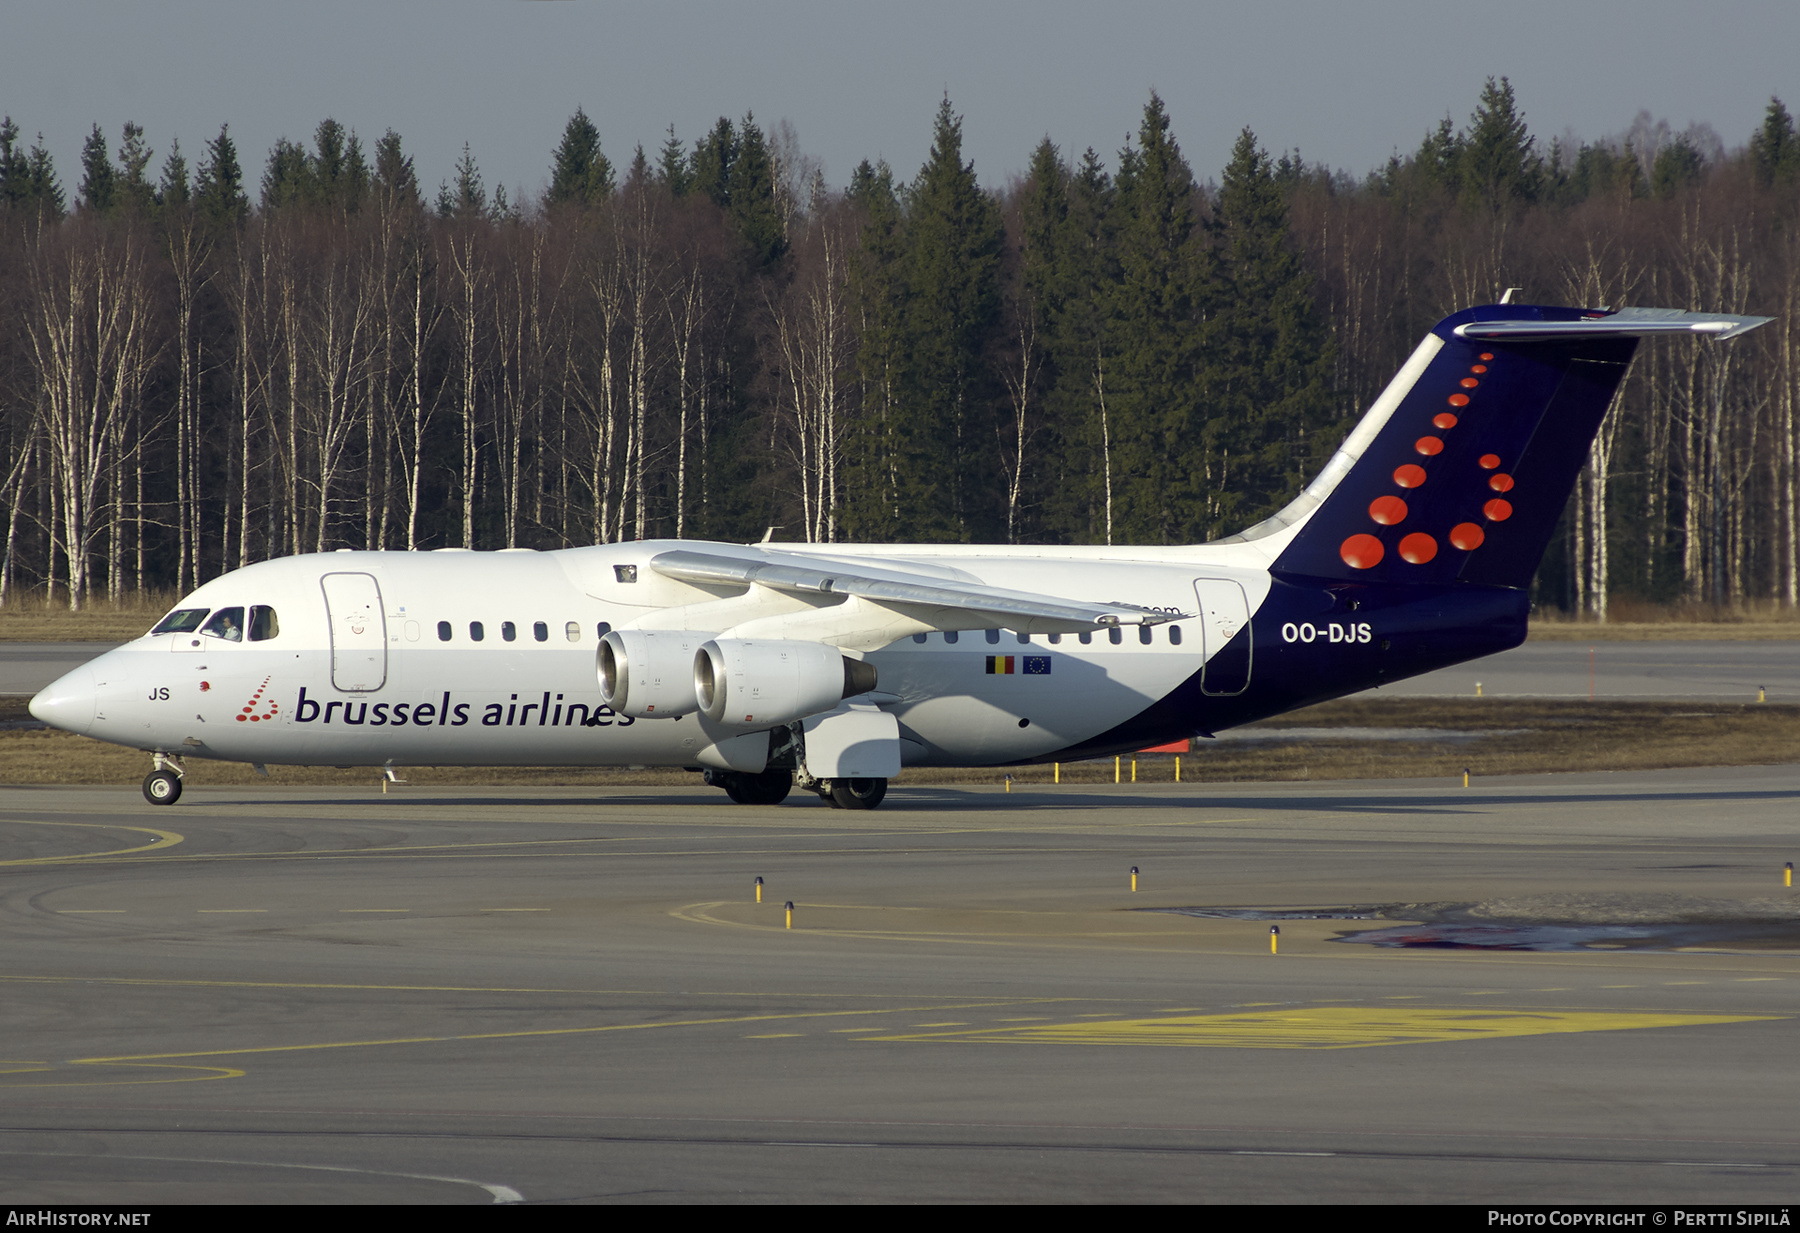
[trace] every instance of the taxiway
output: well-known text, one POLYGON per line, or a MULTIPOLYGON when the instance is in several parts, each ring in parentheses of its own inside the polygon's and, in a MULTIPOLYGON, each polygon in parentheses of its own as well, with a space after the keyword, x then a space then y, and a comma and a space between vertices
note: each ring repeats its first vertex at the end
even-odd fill
POLYGON ((0 788, 0 1198, 10 1203, 955 1200, 1654 1202, 1785 1202, 1799 1173, 1800 909, 1780 870, 1794 855, 1800 767, 1478 781, 1055 788, 1030 791, 897 787, 879 814, 849 815, 797 798, 777 808, 729 807, 710 790, 399 792, 192 788, 175 809, 152 809, 132 789, 0 788), (1268 922, 1145 910, 1186 907, 1384 907, 1391 926, 1409 905, 1574 920, 1697 916, 1721 925, 1702 948, 1525 951, 1371 947, 1335 940, 1365 921, 1282 919, 1279 954, 1270 954, 1268 922))

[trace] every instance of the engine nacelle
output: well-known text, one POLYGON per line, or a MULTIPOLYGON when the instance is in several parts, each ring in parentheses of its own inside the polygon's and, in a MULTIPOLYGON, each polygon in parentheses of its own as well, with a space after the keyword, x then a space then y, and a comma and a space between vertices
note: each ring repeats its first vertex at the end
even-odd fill
POLYGON ((869 691, 877 685, 874 665, 844 656, 834 647, 818 643, 771 639, 715 639, 702 646, 692 660, 692 691, 702 711, 712 720, 736 724, 781 724, 835 707, 841 699, 869 691))
POLYGON ((612 630, 601 639, 597 654, 597 673, 602 701, 617 713, 636 718, 677 717, 699 709, 695 695, 693 668, 697 648, 706 635, 681 631, 612 630))

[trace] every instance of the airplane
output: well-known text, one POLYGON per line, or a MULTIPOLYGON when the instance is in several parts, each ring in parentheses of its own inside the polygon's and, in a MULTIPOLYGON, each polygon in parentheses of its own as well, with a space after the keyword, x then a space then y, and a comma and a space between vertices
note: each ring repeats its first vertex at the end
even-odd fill
POLYGON ((1002 766, 1099 757, 1177 742, 1514 647, 1525 641, 1529 586, 1595 434, 1644 336, 1738 337, 1770 318, 1649 308, 1581 309, 1500 303, 1455 312, 1431 330, 1310 485, 1275 515, 1225 540, 1182 547, 761 544, 650 540, 556 550, 335 551, 256 563, 199 586, 145 635, 62 676, 29 703, 44 724, 151 753, 143 794, 154 805, 176 802, 190 760, 384 767, 412 765, 661 766, 695 769, 738 804, 779 804, 797 785, 846 810, 875 808, 902 767, 1002 766))

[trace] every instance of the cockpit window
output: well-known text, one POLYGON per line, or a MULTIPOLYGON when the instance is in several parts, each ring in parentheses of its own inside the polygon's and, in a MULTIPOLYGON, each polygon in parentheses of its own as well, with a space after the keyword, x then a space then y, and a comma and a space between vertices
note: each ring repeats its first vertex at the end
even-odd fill
POLYGON ((211 636, 234 642, 242 641, 244 630, 244 609, 240 607, 228 607, 217 611, 204 628, 203 632, 211 636))
POLYGON ((153 628, 152 634, 192 632, 200 627, 211 609, 203 608, 174 610, 153 628))
POLYGON ((280 631, 276 610, 268 606, 253 606, 250 611, 249 637, 251 641, 263 641, 278 638, 280 631))

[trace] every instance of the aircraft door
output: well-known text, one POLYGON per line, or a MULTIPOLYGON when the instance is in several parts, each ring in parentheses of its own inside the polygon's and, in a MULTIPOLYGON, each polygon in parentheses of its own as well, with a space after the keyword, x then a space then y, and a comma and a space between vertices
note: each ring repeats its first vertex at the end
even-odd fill
POLYGON ((1202 671, 1202 692, 1208 695, 1234 695, 1242 693, 1248 686, 1252 664, 1252 636, 1247 599, 1241 586, 1232 580, 1197 579, 1195 585, 1199 604, 1205 661, 1202 671))
POLYGON ((377 580, 369 573, 327 573, 321 580, 326 603, 331 642, 333 686, 342 692, 369 692, 378 690, 385 684, 387 648, 383 607, 377 580))

